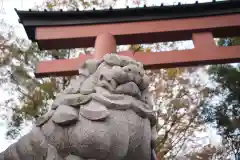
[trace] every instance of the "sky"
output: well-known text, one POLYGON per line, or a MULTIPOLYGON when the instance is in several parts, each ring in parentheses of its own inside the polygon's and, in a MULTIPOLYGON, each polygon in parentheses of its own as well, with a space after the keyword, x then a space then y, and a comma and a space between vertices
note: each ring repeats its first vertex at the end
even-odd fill
MULTIPOLYGON (((22 25, 18 23, 18 17, 14 10, 14 8, 16 8, 20 10, 27 10, 37 4, 39 4, 44 1, 42 0, 0 0, 0 19, 4 19, 8 24, 14 25, 18 36, 21 37, 27 38, 27 37, 22 25)), ((2 121, 0 116, 0 152, 1 152, 6 149, 9 145, 16 141, 17 140, 12 141, 8 140, 5 138, 6 128, 6 123, 3 119, 2 121)), ((0 89, 1 100, 0 98, 0 103, 7 99, 9 95, 5 91, 1 90, 0 89)), ((151 4, 160 5, 163 1, 163 0, 148 0, 148 5, 153 5, 151 4)), ((117 6, 118 7, 124 7, 124 1, 118 1, 117 6)), ((178 1, 189 3, 193 3, 196 1, 194 0, 180 0, 178 1)), ((167 4, 168 3, 170 4, 177 1, 175 0, 167 0, 167 4)), ((211 0, 199 0, 199 2, 209 2, 213 0, 211 0)), ((30 129, 28 126, 23 134, 27 133, 30 129)), ((211 136, 215 136, 215 133, 206 133, 211 136)), ((1 110, 0 110, 0 114, 1 114, 5 111, 1 110)), ((130 1, 132 0, 127 0, 130 1)))

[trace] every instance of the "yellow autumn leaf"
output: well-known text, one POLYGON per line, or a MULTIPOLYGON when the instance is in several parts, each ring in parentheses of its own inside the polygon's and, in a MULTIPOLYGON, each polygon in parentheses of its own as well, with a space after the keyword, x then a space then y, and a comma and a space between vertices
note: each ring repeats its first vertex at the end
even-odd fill
POLYGON ((184 71, 184 69, 182 68, 169 68, 168 70, 167 68, 167 73, 169 78, 172 79, 177 77, 183 73, 184 71))
POLYGON ((147 48, 146 47, 145 52, 151 52, 151 48, 147 48))

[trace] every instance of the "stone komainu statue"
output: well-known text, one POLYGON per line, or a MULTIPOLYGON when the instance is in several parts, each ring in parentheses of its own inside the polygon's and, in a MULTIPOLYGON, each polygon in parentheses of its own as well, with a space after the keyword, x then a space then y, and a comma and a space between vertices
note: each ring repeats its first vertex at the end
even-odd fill
POLYGON ((43 116, 38 119, 30 133, 24 136, 17 142, 13 144, 2 153, 0 155, 0 160, 151 160, 151 144, 155 139, 155 129, 156 119, 152 109, 153 105, 148 91, 149 79, 144 73, 143 65, 135 61, 131 58, 114 54, 108 54, 100 61, 91 59, 86 61, 83 66, 79 69, 79 76, 71 82, 69 86, 62 93, 58 94, 50 110, 43 116))

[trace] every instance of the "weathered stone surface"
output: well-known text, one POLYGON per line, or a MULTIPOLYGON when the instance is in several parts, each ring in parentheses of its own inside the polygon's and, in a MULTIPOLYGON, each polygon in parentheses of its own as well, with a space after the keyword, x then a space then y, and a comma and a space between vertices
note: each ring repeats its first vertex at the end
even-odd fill
POLYGON ((120 66, 123 66, 121 67, 126 66, 128 66, 126 65, 132 64, 137 66, 141 68, 143 68, 143 64, 139 62, 137 62, 131 58, 127 56, 120 56, 121 61, 120 66))
POLYGON ((42 131, 41 132, 41 128, 39 127, 34 126, 32 130, 32 132, 30 132, 30 135, 32 147, 36 149, 37 150, 39 151, 37 152, 42 152, 44 148, 46 150, 48 147, 48 143, 45 138, 42 131))
POLYGON ((46 141, 47 141, 48 145, 50 145, 57 149, 58 152, 62 153, 65 149, 67 147, 68 137, 65 130, 64 126, 61 126, 55 123, 51 120, 47 122, 49 123, 44 124, 41 128, 41 130, 44 136, 46 141))
POLYGON ((90 103, 85 105, 80 108, 80 112, 79 113, 84 117, 90 120, 101 120, 106 118, 109 114, 109 112, 106 107, 102 104, 94 100, 93 99, 90 103))
POLYGON ((146 89, 146 87, 147 89, 150 83, 150 80, 148 76, 144 75, 140 83, 139 88, 142 90, 146 89))
POLYGON ((128 150, 128 149, 129 148, 124 146, 128 146, 129 142, 129 129, 128 129, 130 124, 127 117, 128 117, 125 113, 124 111, 119 111, 111 110, 110 113, 107 123, 108 125, 109 131, 107 131, 111 133, 111 144, 110 151, 106 160, 120 159, 124 159, 123 157, 127 154, 128 150), (126 125, 127 124, 129 125, 126 125))
POLYGON ((88 77, 90 74, 88 69, 86 68, 80 68, 78 71, 79 75, 83 77, 88 77))
POLYGON ((54 112, 53 110, 49 110, 47 113, 37 119, 35 123, 36 126, 40 126, 47 122, 52 116, 54 112))
MULTIPOLYGON (((99 94, 109 94, 107 95, 112 94, 110 91, 105 88, 97 86, 96 88, 95 86, 96 93, 99 94)), ((92 95, 94 95, 93 93, 92 95)))
POLYGON ((80 93, 86 95, 90 94, 95 92, 95 87, 94 89, 96 82, 96 77, 93 75, 91 75, 88 79, 84 81, 81 88, 80 89, 80 93))
MULTIPOLYGON (((28 132, 28 134, 23 136, 15 146, 16 148, 16 152, 18 155, 19 159, 29 160, 34 159, 39 159, 36 157, 39 157, 35 154, 34 153, 34 149, 31 144, 31 136, 28 132)), ((41 156, 43 155, 38 155, 41 156)))
POLYGON ((4 160, 30 160, 34 159, 39 160, 115 160, 150 160, 151 155, 151 145, 156 138, 156 129, 155 131, 156 119, 153 111, 153 107, 148 90, 149 79, 144 73, 143 66, 139 63, 130 58, 111 54, 105 56, 103 61, 87 60, 79 71, 79 78, 70 82, 69 87, 64 91, 56 96, 57 97, 52 106, 52 110, 37 121, 36 125, 29 134, 23 137, 16 143, 10 146, 4 153, 0 154, 1 159, 4 155, 4 160))
POLYGON ((52 110, 56 110, 60 104, 56 103, 53 103, 51 107, 52 110))
POLYGON ((112 73, 111 71, 113 79, 119 84, 121 84, 125 83, 129 81, 128 79, 128 75, 122 68, 122 67, 117 66, 113 66, 112 70, 111 68, 112 73))
POLYGON ((151 107, 147 104, 131 96, 125 95, 119 95, 97 94, 93 94, 92 97, 94 99, 97 101, 101 102, 103 104, 108 108, 110 109, 121 110, 131 109, 135 112, 140 116, 144 118, 148 118, 150 121, 152 126, 156 124, 156 119, 153 111, 151 107))
POLYGON ((156 123, 156 119, 153 111, 150 106, 146 104, 139 100, 134 100, 136 101, 132 101, 131 106, 133 111, 135 111, 139 116, 144 117, 149 119, 152 126, 154 126, 156 123))
POLYGON ((51 145, 48 146, 48 151, 46 160, 63 160, 62 157, 61 158, 58 154, 58 150, 57 152, 56 148, 51 145))
POLYGON ((76 109, 66 105, 60 105, 55 112, 52 118, 52 120, 56 123, 60 125, 68 125, 74 123, 78 120, 78 111, 77 113, 76 109))
POLYGON ((79 116, 80 120, 76 126, 71 133, 71 136, 69 136, 69 142, 74 146, 76 146, 76 155, 83 157, 86 159, 102 159, 104 160, 109 153, 109 152, 111 145, 111 140, 108 128, 109 128, 107 123, 104 122, 106 121, 92 121, 81 116, 79 116))
POLYGON ((117 65, 115 66, 120 66, 121 62, 121 61, 120 57, 115 54, 106 54, 108 55, 104 55, 104 61, 110 65, 114 66, 117 65))
POLYGON ((0 153, 0 160, 10 160, 14 158, 16 160, 21 160, 17 152, 16 148, 16 144, 12 144, 11 146, 10 144, 10 147, 6 149, 4 153, 0 153))
POLYGON ((153 109, 153 99, 151 94, 149 93, 148 88, 142 91, 141 99, 142 101, 150 106, 150 109, 153 109))
POLYGON ((53 109, 58 107, 60 105, 67 105, 72 106, 78 108, 80 107, 80 105, 84 104, 90 101, 91 100, 91 96, 87 95, 85 95, 78 93, 80 94, 73 94, 61 95, 58 97, 57 98, 54 102, 52 106, 53 109))
MULTIPOLYGON (((130 64, 134 64, 134 62, 131 58, 126 56, 124 56, 120 57, 121 60, 120 65, 121 67, 126 66, 130 64)), ((137 64, 137 63, 136 62, 136 64, 137 64)))
POLYGON ((122 66, 120 67, 126 66, 130 64, 133 64, 139 67, 142 67, 143 65, 141 63, 137 62, 129 57, 127 56, 117 56, 119 55, 112 53, 114 54, 106 54, 104 57, 104 61, 107 62, 109 65, 116 66, 114 65, 118 66, 122 66))
POLYGON ((71 80, 70 85, 68 85, 68 86, 63 92, 63 94, 75 94, 80 92, 80 88, 82 83, 83 83, 86 78, 86 77, 79 75, 81 76, 79 76, 75 79, 71 80))
POLYGON ((143 68, 141 68, 133 64, 131 64, 124 66, 123 69, 125 72, 130 72, 134 74, 134 75, 138 75, 142 77, 144 75, 144 71, 143 68))
POLYGON ((158 136, 156 126, 153 126, 151 129, 151 141, 153 142, 150 142, 154 145, 155 145, 155 141, 156 141, 158 136))
POLYGON ((131 105, 131 103, 128 98, 122 95, 119 95, 119 97, 115 96, 107 95, 96 94, 92 94, 92 98, 97 101, 101 103, 105 106, 110 109, 123 110, 130 109, 131 105))
MULTIPOLYGON (((0 153, 0 160, 4 160, 4 154, 2 153, 0 153)), ((17 157, 14 159, 19 160, 19 159, 17 155, 12 157, 17 157)), ((7 151, 4 152, 7 153, 7 151)), ((5 154, 8 155, 10 154, 5 154)), ((8 159, 9 159, 9 158, 8 157, 8 159)))
POLYGON ((137 85, 133 82, 129 82, 118 86, 115 91, 115 93, 121 94, 125 94, 133 96, 138 98, 141 97, 141 93, 137 85))
POLYGON ((126 115, 128 116, 126 118, 129 123, 128 127, 129 139, 128 151, 126 157, 124 157, 128 160, 138 159, 139 160, 150 160, 150 154, 149 154, 151 150, 148 148, 150 148, 151 140, 151 136, 149 136, 151 131, 150 124, 149 126, 149 122, 147 119, 143 119, 135 114, 133 111, 129 110, 128 110, 126 115))
POLYGON ((69 155, 64 159, 67 160, 85 160, 77 156, 73 155, 69 155))
POLYGON ((103 87, 112 92, 113 91, 116 89, 117 85, 116 81, 113 79, 113 75, 111 69, 105 68, 103 68, 101 73, 99 74, 97 83, 95 84, 98 86, 103 87))
POLYGON ((123 68, 124 72, 126 72, 128 76, 127 76, 129 80, 127 81, 132 81, 139 85, 141 82, 142 78, 144 74, 144 72, 143 68, 140 68, 135 65, 131 64, 129 65, 128 65, 124 67, 123 68))
POLYGON ((101 61, 94 59, 89 59, 85 61, 83 68, 89 69, 88 70, 91 75, 92 74, 96 71, 101 61))

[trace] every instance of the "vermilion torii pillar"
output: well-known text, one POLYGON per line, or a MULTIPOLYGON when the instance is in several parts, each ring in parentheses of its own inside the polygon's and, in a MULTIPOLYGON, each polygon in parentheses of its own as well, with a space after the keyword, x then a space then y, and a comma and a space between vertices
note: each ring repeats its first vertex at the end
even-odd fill
POLYGON ((95 42, 95 51, 94 55, 93 55, 95 59, 102 59, 105 54, 110 53, 116 53, 116 42, 113 36, 109 33, 103 33, 99 35, 98 35, 95 42))

